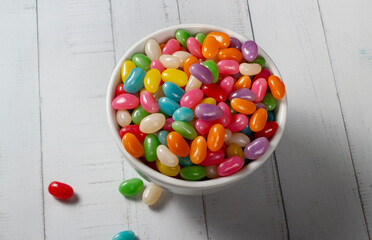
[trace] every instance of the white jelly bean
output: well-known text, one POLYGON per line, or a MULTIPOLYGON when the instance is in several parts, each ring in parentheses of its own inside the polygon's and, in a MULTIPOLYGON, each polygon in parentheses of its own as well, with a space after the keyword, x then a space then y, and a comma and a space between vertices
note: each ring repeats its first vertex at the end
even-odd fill
POLYGON ((179 164, 179 160, 177 156, 170 151, 165 145, 159 145, 156 150, 157 156, 159 160, 162 164, 167 166, 170 167, 174 167, 178 165, 179 164))
POLYGON ((119 125, 122 127, 128 126, 131 122, 132 118, 131 120, 131 114, 127 111, 129 110, 122 109, 124 110, 118 110, 116 114, 116 118, 119 125))
POLYGON ((158 60, 159 58, 162 54, 161 49, 159 44, 156 40, 152 39, 150 39, 146 42, 145 47, 145 52, 147 56, 148 57, 152 60, 158 60))
POLYGON ((142 199, 145 204, 150 206, 156 203, 160 197, 162 193, 162 188, 153 183, 149 183, 149 184, 144 191, 142 195, 142 199))
POLYGON ((184 61, 189 57, 193 55, 188 52, 184 51, 178 51, 172 54, 172 55, 178 58, 180 62, 180 67, 183 67, 184 63, 184 61))
POLYGON ((175 56, 166 54, 162 54, 159 59, 161 63, 162 63, 165 68, 172 68, 176 69, 180 67, 180 60, 175 56))
POLYGON ((244 147, 251 142, 248 136, 243 133, 233 133, 229 140, 225 141, 225 142, 227 145, 236 144, 240 146, 240 147, 244 147))
POLYGON ((225 133, 224 142, 226 142, 231 138, 232 134, 232 133, 229 129, 225 128, 225 133))
POLYGON ((140 123, 140 130, 144 133, 153 133, 159 131, 164 125, 166 120, 164 115, 160 113, 154 113, 152 114, 151 114, 142 119, 142 120, 140 123))
POLYGON ((194 89, 200 89, 201 85, 202 87, 202 82, 197 79, 197 78, 192 75, 190 75, 189 79, 185 88, 185 90, 186 92, 191 90, 194 89))
POLYGON ((242 75, 246 75, 250 76, 255 75, 261 72, 262 66, 256 63, 241 63, 239 67, 239 70, 242 75))

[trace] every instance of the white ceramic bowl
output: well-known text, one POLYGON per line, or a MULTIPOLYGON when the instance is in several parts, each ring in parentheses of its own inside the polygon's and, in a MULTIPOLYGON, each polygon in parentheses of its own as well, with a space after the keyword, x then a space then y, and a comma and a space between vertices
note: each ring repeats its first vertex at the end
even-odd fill
MULTIPOLYGON (((112 74, 107 91, 106 103, 107 117, 110 129, 116 143, 130 165, 147 180, 153 182, 174 193, 186 195, 198 195, 212 193, 231 186, 249 175, 261 166, 270 156, 278 144, 283 134, 285 128, 287 115, 287 96, 279 101, 275 110, 276 120, 279 126, 278 130, 270 142, 270 145, 266 153, 258 159, 250 163, 237 173, 230 176, 214 179, 202 181, 188 181, 169 177, 158 172, 147 166, 137 159, 128 154, 124 148, 119 133, 119 126, 116 121, 116 111, 111 107, 111 103, 114 98, 117 85, 121 82, 120 71, 121 66, 124 61, 131 58, 135 53, 144 53, 144 47, 147 40, 152 38, 162 43, 175 36, 175 32, 179 29, 183 29, 194 35, 200 32, 206 34, 212 31, 217 31, 226 33, 230 36, 239 39, 242 43, 248 39, 240 34, 225 28, 203 24, 182 24, 164 28, 142 38, 127 51, 118 62, 112 74)), ((266 66, 273 74, 281 78, 279 71, 269 56, 259 47, 259 55, 265 58, 266 62, 266 66)))

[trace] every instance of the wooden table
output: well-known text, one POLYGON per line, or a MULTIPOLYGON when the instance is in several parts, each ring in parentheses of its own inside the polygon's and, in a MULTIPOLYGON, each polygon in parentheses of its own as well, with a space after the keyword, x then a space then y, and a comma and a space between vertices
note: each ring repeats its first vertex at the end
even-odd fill
POLYGON ((111 239, 116 232, 132 229, 140 239, 301 239, 370 239, 369 231, 372 227, 372 119, 371 102, 372 80, 372 0, 343 1, 321 0, 232 0, 228 1, 198 0, 142 0, 2 0, 0 4, 0 122, 0 240, 17 239, 111 239), (190 197, 166 193, 158 207, 152 209, 143 204, 139 198, 125 199, 117 191, 118 184, 123 180, 137 175, 124 160, 114 143, 107 126, 105 111, 105 93, 109 78, 116 62, 129 47, 142 37, 158 29, 181 23, 207 23, 230 28, 255 40, 276 62, 286 83, 289 103, 288 126, 276 152, 266 164, 235 187, 214 195, 190 197), (67 182, 75 188, 78 198, 71 204, 59 202, 47 193, 47 185, 54 180, 67 182))

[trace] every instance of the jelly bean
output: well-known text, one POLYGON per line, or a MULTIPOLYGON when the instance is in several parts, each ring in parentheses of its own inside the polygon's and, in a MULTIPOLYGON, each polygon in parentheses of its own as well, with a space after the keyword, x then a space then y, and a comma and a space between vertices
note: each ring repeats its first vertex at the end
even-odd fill
POLYGON ((267 119, 267 112, 266 110, 261 108, 262 109, 258 109, 255 113, 253 113, 249 122, 249 127, 253 132, 257 132, 262 130, 265 126, 267 119))
POLYGON ((143 190, 144 184, 142 180, 138 178, 134 178, 123 181, 119 186, 119 192, 123 195, 128 197, 129 196, 133 196, 137 194, 143 190))
POLYGON ((172 124, 174 121, 174 119, 172 118, 167 118, 163 127, 164 130, 169 131, 173 131, 172 124))
POLYGON ((248 76, 243 76, 241 77, 240 77, 238 81, 234 84, 234 90, 243 89, 243 88, 250 89, 251 85, 251 78, 248 76))
POLYGON ((175 36, 178 41, 183 47, 187 49, 187 41, 190 36, 191 38, 191 34, 185 30, 184 30, 181 29, 176 31, 175 36))
POLYGON ((189 76, 191 75, 190 71, 189 70, 190 66, 194 64, 195 63, 199 63, 199 61, 195 56, 191 56, 187 58, 184 62, 183 69, 185 73, 189 76))
POLYGON ((246 100, 238 98, 235 98, 231 100, 231 107, 236 111, 244 114, 249 115, 255 112, 256 110, 256 106, 253 102, 246 100))
POLYGON ((221 102, 217 105, 222 109, 223 113, 222 115, 218 120, 221 125, 222 124, 223 127, 227 127, 230 123, 232 116, 229 106, 225 103, 223 102, 221 102))
POLYGON ((248 136, 250 136, 252 132, 249 127, 249 125, 248 125, 242 130, 241 131, 241 132, 248 136))
POLYGON ((146 74, 144 78, 144 86, 147 91, 153 94, 157 92, 158 91, 161 80, 161 75, 158 69, 150 69, 146 74))
POLYGON ((231 106, 230 102, 226 102, 226 103, 229 107, 232 115, 237 114, 237 113, 231 106))
POLYGON ((225 101, 227 97, 227 95, 225 91, 219 86, 221 85, 213 84, 210 84, 202 86, 202 90, 203 92, 206 96, 214 98, 216 101, 221 102, 225 101))
POLYGON ((242 44, 241 43, 237 38, 231 37, 230 38, 230 43, 229 48, 235 48, 239 50, 240 52, 242 44))
POLYGON ((220 60, 219 62, 218 60, 217 66, 220 74, 224 74, 229 75, 235 74, 239 72, 239 67, 240 67, 239 63, 235 60, 220 60))
POLYGON ((233 133, 229 140, 225 141, 225 142, 227 145, 236 144, 240 146, 240 147, 244 147, 248 144, 250 143, 250 138, 246 135, 245 134, 240 132, 235 132, 237 133, 233 133))
POLYGON ((242 75, 248 75, 250 76, 258 74, 261 70, 262 68, 259 64, 255 63, 241 63, 239 66, 239 70, 242 75))
POLYGON ((141 122, 143 118, 144 118, 151 114, 145 110, 140 104, 139 106, 138 106, 133 110, 132 115, 132 120, 134 124, 139 125, 141 122))
POLYGON ((243 56, 242 54, 238 49, 234 48, 227 48, 225 49, 221 49, 218 54, 218 58, 221 60, 234 60, 238 62, 241 62, 243 58, 243 56))
POLYGON ((159 60, 153 60, 151 63, 150 68, 153 69, 157 69, 161 74, 165 69, 165 68, 159 60))
POLYGON ((207 60, 203 62, 202 65, 209 69, 213 76, 213 83, 216 83, 218 81, 219 75, 219 71, 217 66, 215 62, 211 60, 207 60))
POLYGON ((180 63, 179 59, 176 56, 164 54, 162 55, 161 55, 159 59, 162 64, 165 68, 174 68, 176 69, 180 67, 180 63))
POLYGON ((180 108, 180 105, 175 101, 170 98, 166 97, 161 97, 158 101, 158 103, 160 110, 167 114, 167 115, 172 116, 175 111, 179 108, 180 108))
POLYGON ((182 97, 185 93, 186 92, 174 83, 172 82, 167 82, 162 85, 162 87, 163 91, 166 97, 167 97, 177 102, 181 102, 180 101, 182 97))
POLYGON ((160 47, 163 52, 164 46, 165 48, 166 43, 162 43, 161 42, 160 47))
POLYGON ((234 99, 234 98, 243 99, 249 101, 254 101, 256 97, 254 93, 250 90, 245 88, 241 88, 241 89, 236 90, 230 94, 229 99, 230 101, 234 99))
POLYGON ((203 104, 198 104, 195 109, 195 114, 198 118, 202 120, 209 121, 215 120, 221 117, 223 112, 221 108, 218 106, 210 104, 206 104, 202 103, 203 104))
POLYGON ((118 85, 115 92, 115 97, 116 97, 122 94, 126 93, 123 86, 123 83, 122 83, 118 85))
POLYGON ((190 153, 190 148, 188 144, 184 138, 178 133, 174 131, 172 132, 170 132, 167 137, 167 144, 169 148, 170 151, 176 155, 182 157, 187 157, 190 153))
POLYGON ((230 75, 232 76, 232 77, 236 79, 240 79, 243 75, 239 72, 235 74, 230 75))
POLYGON ((194 89, 200 89, 201 85, 202 87, 202 82, 201 82, 195 77, 191 75, 187 84, 185 88, 186 93, 187 92, 194 89))
POLYGON ((179 159, 179 165, 184 167, 187 166, 191 166, 195 164, 193 162, 192 164, 190 157, 188 156, 186 157, 178 157, 179 159))
POLYGON ((225 128, 225 139, 224 137, 225 141, 224 139, 225 142, 229 140, 231 138, 232 134, 232 132, 228 129, 225 128))
POLYGON ((190 166, 186 167, 183 167, 180 172, 181 177, 186 180, 193 181, 195 181, 203 179, 206 175, 206 171, 204 167, 202 166, 190 166))
POLYGON ((187 121, 185 122, 191 121, 194 117, 194 112, 190 109, 185 107, 181 107, 176 110, 173 115, 173 119, 176 121, 187 121))
POLYGON ((212 151, 208 150, 206 157, 200 164, 200 165, 204 166, 208 166, 215 165, 222 161, 224 159, 225 155, 224 151, 220 149, 216 151, 212 151))
POLYGON ((133 109, 138 106, 139 102, 139 99, 135 96, 134 95, 125 93, 118 96, 114 99, 112 103, 112 107, 117 110, 126 109, 133 109))
POLYGON ((193 108, 195 106, 200 102, 203 96, 203 91, 199 89, 193 89, 186 92, 181 99, 180 104, 183 107, 193 108))
POLYGON ((184 65, 185 60, 190 57, 192 56, 189 52, 183 51, 178 51, 172 54, 172 55, 178 58, 178 59, 180 63, 180 67, 183 67, 184 65))
POLYGON ((145 133, 152 133, 156 132, 162 128, 164 126, 165 122, 165 117, 163 114, 159 113, 153 113, 143 119, 140 124, 140 130, 145 133))
POLYGON ((180 43, 175 39, 169 39, 163 49, 163 54, 168 54, 170 55, 176 52, 177 51, 179 51, 180 47, 180 43))
POLYGON ((264 95, 266 96, 262 99, 262 103, 266 105, 268 111, 273 111, 271 110, 275 109, 277 103, 275 98, 273 97, 272 93, 268 92, 264 95))
POLYGON ((230 93, 234 90, 233 89, 235 83, 235 79, 233 77, 229 76, 227 77, 226 77, 220 82, 220 86, 225 92, 227 96, 231 94, 230 93))
POLYGON ((115 235, 112 239, 113 240, 135 240, 135 235, 133 231, 127 230, 129 231, 123 231, 115 235))
POLYGON ((140 91, 144 86, 144 79, 146 75, 146 72, 142 69, 137 67, 133 69, 128 77, 124 83, 124 90, 129 93, 135 93, 140 91))
POLYGON ((136 137, 140 142, 144 141, 144 139, 148 135, 139 130, 139 125, 129 125, 122 128, 121 128, 119 133, 121 138, 127 133, 131 133, 136 136, 136 137))
POLYGON ((270 70, 266 69, 262 69, 260 73, 256 74, 254 78, 253 77, 253 82, 260 78, 264 78, 265 80, 269 80, 268 79, 271 74, 270 70))
POLYGON ((150 70, 150 66, 151 62, 150 58, 143 54, 135 54, 131 59, 134 64, 138 67, 142 69, 147 72, 148 71, 150 70))
POLYGON ((151 93, 147 91, 143 91, 141 94, 140 98, 140 102, 144 110, 145 110, 150 113, 155 113, 159 111, 159 107, 156 101, 151 93))
POLYGON ((188 80, 188 77, 186 73, 180 70, 176 69, 167 69, 163 71, 161 76, 163 81, 166 82, 172 82, 176 84, 177 86, 182 87, 186 85, 188 80))
POLYGON ((187 47, 190 53, 196 57, 199 58, 204 58, 202 54, 202 46, 197 39, 193 37, 189 37, 187 40, 187 47))
POLYGON ((242 114, 236 114, 232 116, 230 123, 228 126, 228 128, 232 133, 241 131, 242 130, 247 126, 248 122, 248 117, 246 115, 242 114))
POLYGON ((127 152, 134 157, 137 158, 141 157, 144 153, 144 149, 142 145, 135 135, 129 132, 125 134, 122 140, 123 144, 124 147, 127 152))
POLYGON ((217 171, 220 176, 228 176, 233 174, 237 172, 242 168, 244 164, 244 160, 240 157, 236 156, 232 156, 227 158, 217 165, 217 171))
POLYGON ((210 128, 214 123, 215 122, 209 121, 205 121, 200 119, 196 119, 196 120, 194 125, 196 130, 199 134, 203 135, 207 133, 208 133, 208 132, 210 128))
POLYGON ((212 151, 216 151, 220 149, 222 146, 224 142, 224 138, 225 134, 224 127, 220 124, 214 124, 210 129, 208 135, 207 141, 208 149, 212 151))
POLYGON ((260 131, 255 133, 255 138, 265 137, 265 138, 269 139, 273 136, 274 136, 278 128, 278 124, 276 122, 272 121, 268 122, 267 122, 264 128, 260 131))
POLYGON ((215 37, 211 36, 207 36, 204 40, 204 41, 202 45, 202 53, 204 57, 208 59, 217 56, 219 49, 219 43, 216 39, 215 37))
POLYGON ((127 110, 123 109, 124 110, 118 110, 116 113, 116 119, 118 123, 121 127, 124 127, 130 124, 132 120, 131 115, 127 110))
POLYGON ((252 84, 252 88, 251 89, 256 96, 255 100, 253 101, 256 103, 261 102, 265 95, 267 88, 267 83, 265 79, 261 78, 259 79, 258 79, 252 84))
POLYGON ((172 128, 182 136, 185 138, 190 140, 194 139, 197 135, 196 131, 193 126, 189 123, 184 121, 174 121, 172 124, 172 128))
POLYGON ((227 147, 226 152, 227 157, 236 156, 237 156, 243 159, 245 158, 244 153, 241 146, 240 146, 236 144, 231 144, 227 147))
POLYGON ((161 144, 167 146, 167 136, 169 133, 169 131, 163 130, 159 132, 158 135, 158 139, 161 144))
POLYGON ((198 136, 192 141, 190 149, 190 157, 191 161, 195 164, 199 164, 200 163, 206 158, 207 152, 207 143, 204 137, 202 136, 198 136))
POLYGON ((209 166, 205 167, 206 171, 206 177, 211 178, 211 179, 218 178, 219 176, 217 172, 217 166, 215 165, 211 165, 213 166, 209 166))
POLYGON ((210 97, 209 97, 202 99, 199 103, 199 104, 204 103, 209 104, 216 105, 217 103, 215 99, 210 97))
POLYGON ((209 36, 213 36, 219 43, 219 47, 222 48, 227 48, 230 44, 230 38, 226 33, 220 32, 210 32, 207 36, 207 37, 209 36))
POLYGON ((156 166, 159 171, 160 172, 165 175, 168 176, 177 176, 180 172, 180 166, 178 165, 174 167, 169 167, 163 164, 157 158, 156 162, 156 166))
POLYGON ((142 200, 146 205, 150 206, 156 203, 160 197, 162 193, 162 188, 153 183, 149 183, 149 184, 145 189, 142 195, 142 200))
POLYGON ((269 88, 270 88, 272 95, 274 98, 279 100, 283 98, 285 94, 285 86, 283 82, 277 76, 271 75, 268 79, 269 88))
POLYGON ((202 33, 198 33, 198 35, 197 33, 195 37, 201 45, 203 44, 204 40, 206 37, 207 36, 202 33))
POLYGON ((148 134, 145 139, 143 144, 144 146, 145 157, 147 161, 152 162, 154 162, 157 158, 156 150, 160 143, 157 137, 153 134, 148 134))
POLYGON ((263 109, 267 110, 267 108, 265 104, 261 102, 262 103, 255 103, 257 109, 263 108, 263 109))
MULTIPOLYGON (((178 165, 179 161, 178 157, 173 153, 171 152, 169 148, 164 145, 159 145, 156 150, 156 153, 159 160, 163 165, 170 167, 175 167, 178 165)), ((168 136, 167 138, 167 142, 168 144, 170 143, 168 140, 168 136)), ((169 137, 169 134, 168 135, 169 137)))
POLYGON ((200 64, 196 63, 192 64, 189 69, 190 73, 200 81, 205 84, 210 84, 212 83, 214 78, 212 72, 206 67, 200 64))
POLYGON ((124 62, 121 67, 121 71, 120 72, 121 78, 123 82, 124 83, 131 72, 136 66, 132 61, 128 60, 124 61, 124 62))
POLYGON ((48 189, 49 193, 56 198, 61 199, 67 199, 73 196, 74 192, 73 188, 67 184, 56 181, 54 181, 49 184, 48 189))
POLYGON ((267 122, 274 121, 275 121, 275 117, 272 111, 268 111, 268 117, 267 122))
POLYGON ((266 60, 262 57, 257 57, 256 59, 251 62, 253 63, 257 63, 258 64, 263 68, 265 66, 266 60))
MULTIPOLYGON (((258 54, 258 48, 257 44, 253 41, 245 41, 242 46, 241 51, 245 60, 249 62, 251 62, 257 58, 258 54)), ((246 75, 251 75, 249 74, 243 74, 246 75)), ((254 75, 253 73, 252 75, 254 75)))
POLYGON ((154 39, 150 39, 146 42, 145 47, 145 54, 152 60, 158 60, 162 53, 159 43, 155 40, 154 39))
POLYGON ((265 154, 269 146, 269 142, 265 137, 261 137, 256 139, 246 146, 244 150, 244 154, 246 158, 253 160, 257 159, 265 154))

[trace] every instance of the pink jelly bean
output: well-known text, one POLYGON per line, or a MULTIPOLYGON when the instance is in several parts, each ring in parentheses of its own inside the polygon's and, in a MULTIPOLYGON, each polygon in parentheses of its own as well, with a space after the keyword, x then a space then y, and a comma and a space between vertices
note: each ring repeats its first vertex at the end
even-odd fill
POLYGON ((163 49, 163 54, 167 54, 171 55, 177 51, 179 51, 180 47, 180 43, 175 39, 170 39, 166 44, 163 49))
POLYGON ((219 69, 219 74, 223 74, 230 75, 239 73, 239 63, 235 60, 221 60, 217 63, 218 71, 219 69))
POLYGON ((202 54, 202 45, 193 37, 189 37, 187 40, 187 47, 190 53, 196 57, 199 58, 204 58, 204 56, 202 54))
POLYGON ((227 77, 225 77, 220 83, 220 87, 226 92, 227 96, 229 96, 233 89, 233 87, 235 83, 235 79, 233 77, 229 76, 227 77))
POLYGON ((203 96, 203 91, 199 89, 192 89, 184 94, 181 99, 180 102, 181 107, 185 107, 192 108, 194 107, 202 100, 203 96))
POLYGON ((203 135, 209 132, 209 130, 211 127, 211 126, 215 124, 215 121, 207 121, 199 119, 196 119, 195 122, 194 126, 196 130, 199 134, 203 135))
POLYGON ((257 103, 262 101, 266 93, 267 87, 267 81, 263 78, 259 78, 261 79, 257 79, 252 85, 251 89, 252 91, 256 96, 255 100, 253 102, 257 103))
POLYGON ((223 160, 225 156, 225 152, 221 149, 214 152, 209 150, 208 150, 206 158, 199 164, 203 166, 208 166, 215 165, 219 163, 223 160))
POLYGON ((118 96, 114 99, 112 103, 112 107, 117 110, 124 109, 133 109, 139 105, 139 101, 138 97, 128 93, 126 93, 118 96))
POLYGON ((167 118, 163 127, 163 129, 170 132, 173 131, 172 124, 174 122, 173 118, 167 118))
POLYGON ((244 164, 244 160, 241 157, 237 156, 232 156, 230 157, 229 157, 224 160, 217 165, 217 171, 218 175, 223 176, 228 176, 233 174, 237 172, 242 168, 244 164))
POLYGON ((219 123, 226 127, 230 124, 232 116, 231 111, 228 105, 225 102, 221 102, 217 104, 222 110, 223 112, 222 116, 218 119, 219 123))
POLYGON ((252 81, 253 82, 260 78, 264 78, 264 79, 268 80, 268 78, 271 74, 270 70, 266 69, 262 69, 261 72, 256 75, 255 76, 252 81))
POLYGON ((150 67, 151 69, 155 69, 159 70, 160 74, 161 73, 165 70, 165 68, 162 63, 158 60, 153 60, 151 63, 150 67))
POLYGON ((159 111, 159 107, 157 102, 151 93, 147 91, 143 91, 140 96, 140 102, 143 109, 150 113, 156 113, 159 111))
POLYGON ((246 115, 242 114, 234 114, 236 115, 232 115, 232 117, 230 123, 227 128, 233 133, 236 132, 238 132, 244 129, 248 124, 248 118, 246 115))

